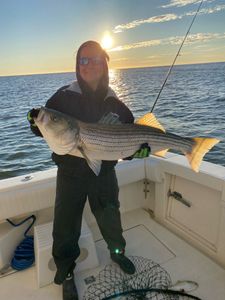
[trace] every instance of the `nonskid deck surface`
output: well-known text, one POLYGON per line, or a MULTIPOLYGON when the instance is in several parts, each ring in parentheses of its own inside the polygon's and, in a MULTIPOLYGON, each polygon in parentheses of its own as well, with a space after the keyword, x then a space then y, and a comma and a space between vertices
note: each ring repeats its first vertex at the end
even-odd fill
MULTIPOLYGON (((175 283, 179 280, 189 280, 197 282, 200 287, 191 293, 205 300, 220 300, 225 299, 225 270, 211 260, 150 218, 148 213, 142 209, 138 209, 133 211, 122 214, 122 220, 124 231, 124 236, 127 242, 126 255, 131 256, 139 256, 153 261, 157 263, 170 274, 172 282, 175 283)), ((33 267, 24 271, 18 272, 0 279, 0 299, 4 299, 11 300, 15 299, 20 300, 62 300, 61 287, 54 284, 41 288, 37 287, 35 267, 33 267)), ((92 225, 91 229, 93 233, 100 264, 98 268, 78 273, 76 273, 76 284, 81 298, 90 284, 86 283, 88 279, 96 277, 103 268, 107 265, 112 264, 107 247, 99 232, 97 225, 92 225)))

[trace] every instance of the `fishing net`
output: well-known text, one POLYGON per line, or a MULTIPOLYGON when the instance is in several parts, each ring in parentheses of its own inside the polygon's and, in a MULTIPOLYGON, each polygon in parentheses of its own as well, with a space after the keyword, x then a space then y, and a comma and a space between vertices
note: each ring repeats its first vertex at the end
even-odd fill
POLYGON ((148 299, 153 300, 179 300, 200 299, 196 297, 179 292, 170 290, 167 289, 172 285, 170 276, 166 270, 165 270, 158 264, 149 259, 133 256, 128 257, 134 264, 136 268, 135 274, 131 275, 126 274, 115 264, 108 265, 102 270, 100 272, 93 283, 88 287, 84 295, 83 300, 107 300, 111 299, 122 300, 148 299))

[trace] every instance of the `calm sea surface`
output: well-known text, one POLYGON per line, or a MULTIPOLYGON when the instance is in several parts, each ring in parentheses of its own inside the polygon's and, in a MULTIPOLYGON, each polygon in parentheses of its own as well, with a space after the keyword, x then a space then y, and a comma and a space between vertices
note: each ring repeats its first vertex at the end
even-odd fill
MULTIPOLYGON (((175 66, 154 110, 155 115, 167 130, 183 136, 210 136, 220 138, 221 142, 217 145, 205 156, 204 160, 225 166, 225 63, 215 63, 213 64, 206 64, 175 66)), ((71 83, 75 77, 75 73, 0 77, 0 179, 26 174, 36 171, 45 170, 54 166, 51 160, 51 153, 44 141, 40 138, 33 135, 30 130, 26 118, 27 111, 36 106, 44 105, 50 96, 61 86, 71 83)), ((159 67, 155 68, 146 68, 110 71, 110 84, 120 98, 132 111, 135 117, 139 117, 150 110, 168 70, 168 67, 159 67)))

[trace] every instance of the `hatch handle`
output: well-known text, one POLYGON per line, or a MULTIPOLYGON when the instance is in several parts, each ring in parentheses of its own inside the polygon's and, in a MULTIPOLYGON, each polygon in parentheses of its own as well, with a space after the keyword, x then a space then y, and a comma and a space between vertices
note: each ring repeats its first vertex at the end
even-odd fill
POLYGON ((173 192, 172 193, 170 189, 168 192, 168 197, 172 197, 183 204, 188 207, 191 207, 191 204, 188 200, 184 199, 181 193, 175 191, 173 192))

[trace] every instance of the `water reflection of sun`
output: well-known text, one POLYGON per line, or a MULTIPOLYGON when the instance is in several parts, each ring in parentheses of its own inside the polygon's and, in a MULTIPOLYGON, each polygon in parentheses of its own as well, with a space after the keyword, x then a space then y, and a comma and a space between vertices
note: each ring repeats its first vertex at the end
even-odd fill
POLYGON ((113 81, 114 80, 116 79, 116 70, 114 69, 109 69, 109 79, 113 81))
POLYGON ((121 72, 120 70, 110 69, 109 72, 109 82, 110 86, 115 92, 118 97, 123 101, 124 88, 126 91, 125 83, 124 85, 123 78, 121 76, 121 72))

